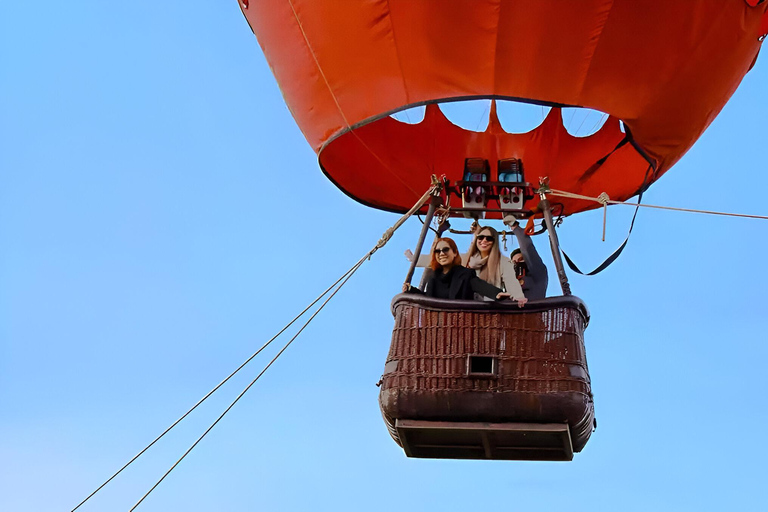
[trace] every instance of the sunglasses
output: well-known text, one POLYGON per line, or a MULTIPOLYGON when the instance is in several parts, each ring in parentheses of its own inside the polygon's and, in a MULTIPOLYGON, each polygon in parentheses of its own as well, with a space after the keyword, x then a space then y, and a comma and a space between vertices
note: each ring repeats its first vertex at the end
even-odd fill
POLYGON ((482 240, 490 242, 493 242, 495 237, 494 237, 491 235, 478 235, 477 238, 478 241, 482 241, 482 240))
POLYGON ((449 247, 442 247, 444 248, 434 250, 434 254, 436 254, 436 255, 441 253, 444 254, 448 254, 451 250, 451 248, 449 247))

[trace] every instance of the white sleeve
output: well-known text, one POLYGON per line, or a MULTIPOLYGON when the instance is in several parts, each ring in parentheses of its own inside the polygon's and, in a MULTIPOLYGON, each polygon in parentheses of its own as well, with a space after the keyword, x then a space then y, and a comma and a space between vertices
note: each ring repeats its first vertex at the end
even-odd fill
POLYGON ((525 297, 514 270, 514 264, 506 256, 502 256, 500 263, 500 265, 502 284, 506 292, 509 293, 512 298, 517 299, 521 299, 525 297))
POLYGON ((417 260, 416 266, 419 267, 429 267, 431 262, 431 255, 427 254, 420 254, 417 260))

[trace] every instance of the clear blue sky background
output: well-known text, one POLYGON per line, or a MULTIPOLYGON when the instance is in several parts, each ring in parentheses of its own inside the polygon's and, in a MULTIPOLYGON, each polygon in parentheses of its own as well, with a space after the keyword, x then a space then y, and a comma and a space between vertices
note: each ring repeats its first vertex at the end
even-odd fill
MULTIPOLYGON (((0 511, 68 511, 193 404, 372 247, 397 216, 364 208, 347 198, 321 175, 315 156, 293 122, 237 2, 80 1, 76 2, 2 2, 0 17, 0 511)), ((413 245, 420 223, 411 220, 360 272, 219 425, 139 508, 146 511, 353 510, 470 510, 478 508, 530 511, 758 510, 765 506, 766 345, 765 260, 768 222, 643 209, 623 257, 596 278, 572 277, 572 289, 588 303, 593 316, 586 337, 599 429, 572 463, 542 463, 410 460, 388 436, 378 410, 377 393, 392 326, 389 304, 407 270, 402 250, 413 245)), ((763 55, 719 117, 682 161, 647 193, 646 203, 768 215, 765 147, 768 71, 763 55)), ((261 358, 81 509, 89 511, 128 510, 268 361, 261 358)), ((609 241, 600 242, 601 213, 566 220, 560 231, 564 248, 586 267, 595 266, 624 239, 631 210, 620 205, 609 210, 609 241)))

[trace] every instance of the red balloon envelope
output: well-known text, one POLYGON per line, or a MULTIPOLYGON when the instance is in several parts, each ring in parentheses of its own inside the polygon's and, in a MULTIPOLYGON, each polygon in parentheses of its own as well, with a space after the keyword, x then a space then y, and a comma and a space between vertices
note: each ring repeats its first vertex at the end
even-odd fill
MULTIPOLYGON (((316 152, 324 173, 343 191, 365 205, 403 213, 423 194, 433 173, 460 181, 466 157, 484 158, 492 163, 504 158, 521 158, 529 182, 548 175, 551 187, 593 197, 605 191, 612 199, 626 200, 657 179, 682 157, 717 115, 755 61, 760 47, 768 2, 757 0, 701 0, 696 2, 660 0, 349 0, 241 0, 241 7, 266 56, 295 120, 316 152), (542 125, 523 135, 503 131, 493 108, 487 131, 474 133, 454 125, 445 118, 435 103, 480 98, 519 101, 554 106, 542 125), (610 114, 608 120, 598 132, 585 138, 569 135, 563 126, 559 106, 587 107, 610 114), (389 117, 394 112, 426 103, 427 109, 423 122, 407 125, 389 117)), ((566 215, 599 206, 593 202, 562 200, 566 215)))

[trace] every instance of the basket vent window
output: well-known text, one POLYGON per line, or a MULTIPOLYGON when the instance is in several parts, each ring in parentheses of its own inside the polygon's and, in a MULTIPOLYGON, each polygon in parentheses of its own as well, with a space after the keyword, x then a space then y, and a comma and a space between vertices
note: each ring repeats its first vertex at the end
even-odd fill
POLYGON ((468 373, 471 375, 495 375, 496 363, 495 358, 488 356, 476 356, 470 355, 468 362, 468 373))

